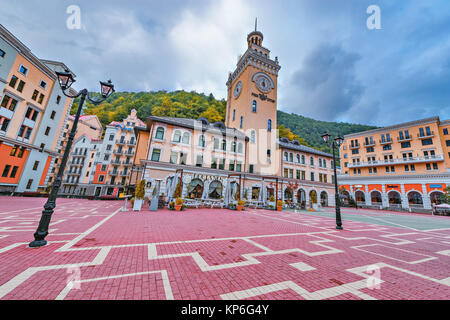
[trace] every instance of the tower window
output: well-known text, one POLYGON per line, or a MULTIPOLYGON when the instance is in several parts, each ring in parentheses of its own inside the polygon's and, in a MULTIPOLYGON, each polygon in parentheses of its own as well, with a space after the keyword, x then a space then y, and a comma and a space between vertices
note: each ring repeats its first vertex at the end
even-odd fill
POLYGON ((244 128, 243 127, 243 116, 241 116, 240 119, 240 129, 244 128))
POLYGON ((236 114, 236 110, 234 108, 233 112, 232 121, 235 121, 236 114))
POLYGON ((255 100, 253 100, 252 105, 252 112, 256 113, 257 111, 257 101, 255 100))
POLYGON ((270 118, 267 123, 267 130, 270 131, 272 130, 272 121, 270 118))

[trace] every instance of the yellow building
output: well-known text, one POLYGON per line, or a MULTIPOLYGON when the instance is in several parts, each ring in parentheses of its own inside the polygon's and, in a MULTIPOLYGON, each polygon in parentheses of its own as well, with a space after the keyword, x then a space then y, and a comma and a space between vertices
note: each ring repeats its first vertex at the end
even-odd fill
POLYGON ((360 205, 379 207, 385 207, 419 210, 423 209, 430 210, 435 202, 439 201, 450 181, 450 120, 442 121, 437 117, 433 117, 372 130, 346 135, 344 143, 341 147, 341 157, 342 175, 338 181, 360 205))

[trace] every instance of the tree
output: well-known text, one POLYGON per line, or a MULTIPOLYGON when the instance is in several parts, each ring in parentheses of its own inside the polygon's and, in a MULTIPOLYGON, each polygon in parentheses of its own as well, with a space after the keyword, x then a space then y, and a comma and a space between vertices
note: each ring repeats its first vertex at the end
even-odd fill
POLYGON ((199 116, 207 119, 212 123, 220 121, 223 121, 223 117, 222 116, 214 107, 210 106, 206 111, 201 114, 199 116))
POLYGON ((144 199, 145 195, 145 192, 146 180, 144 179, 145 180, 141 180, 138 185, 135 192, 135 198, 138 199, 144 199))

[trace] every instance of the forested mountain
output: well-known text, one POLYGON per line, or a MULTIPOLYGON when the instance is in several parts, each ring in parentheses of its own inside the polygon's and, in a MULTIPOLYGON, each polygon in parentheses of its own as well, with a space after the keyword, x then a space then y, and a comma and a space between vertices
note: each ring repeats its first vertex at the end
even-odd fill
MULTIPOLYGON (((116 92, 103 103, 98 106, 89 103, 85 104, 84 113, 88 115, 94 114, 98 116, 102 124, 106 125, 113 121, 120 121, 126 117, 134 107, 137 111, 138 117, 144 120, 150 115, 189 118, 196 119, 200 117, 207 118, 210 122, 224 121, 225 116, 226 100, 216 100, 212 94, 208 95, 193 92, 177 91, 171 92, 159 91, 157 92, 141 92, 137 93, 121 92, 116 92)), ((325 146, 320 136, 322 133, 327 132, 334 136, 341 135, 367 130, 374 128, 370 126, 345 123, 328 122, 320 121, 298 115, 293 113, 289 114, 282 111, 278 111, 278 123, 280 131, 280 137, 287 137, 290 139, 298 139, 302 144, 307 145, 329 152, 329 148, 325 146)), ((79 100, 76 100, 72 109, 72 114, 75 113, 79 100)))

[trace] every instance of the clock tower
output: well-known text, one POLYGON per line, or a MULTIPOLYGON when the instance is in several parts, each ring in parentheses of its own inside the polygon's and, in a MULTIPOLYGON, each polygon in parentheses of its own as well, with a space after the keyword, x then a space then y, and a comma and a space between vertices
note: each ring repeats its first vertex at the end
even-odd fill
POLYGON ((254 155, 258 153, 258 159, 249 161, 250 168, 249 172, 272 174, 273 169, 263 173, 262 166, 258 165, 262 158, 271 162, 275 155, 277 120, 277 80, 280 67, 277 56, 274 60, 271 59, 270 52, 267 48, 263 47, 263 34, 258 30, 255 22, 255 31, 251 32, 247 37, 248 48, 244 54, 239 58, 235 71, 230 73, 227 83, 227 103, 225 123, 227 127, 234 128, 244 132, 250 139, 249 150, 246 152, 254 155), (260 146, 257 149, 255 145, 260 146))

